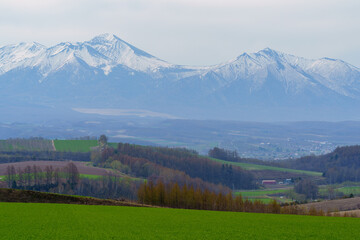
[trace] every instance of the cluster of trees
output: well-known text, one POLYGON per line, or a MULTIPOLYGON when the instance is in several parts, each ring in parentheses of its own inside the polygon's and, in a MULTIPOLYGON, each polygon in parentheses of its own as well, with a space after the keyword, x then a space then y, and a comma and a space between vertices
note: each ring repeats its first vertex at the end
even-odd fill
POLYGON ((72 190, 79 182, 79 173, 77 168, 75 164, 70 162, 65 167, 60 169, 58 168, 55 169, 51 166, 46 166, 44 170, 40 167, 36 165, 31 166, 29 165, 23 169, 20 167, 17 169, 12 165, 7 166, 6 175, 6 180, 8 187, 32 190, 44 190, 49 191, 49 189, 59 186, 61 182, 67 183, 72 190))
POLYGON ((12 165, 7 167, 6 176, 6 181, 9 188, 32 190, 66 194, 89 196, 101 198, 111 198, 115 199, 120 198, 125 198, 134 200, 137 199, 137 190, 143 181, 136 181, 132 179, 122 178, 115 174, 111 173, 98 179, 93 179, 81 178, 78 170, 75 164, 70 162, 63 168, 57 168, 55 169, 51 166, 46 166, 44 169, 35 165, 31 166, 27 166, 23 169, 19 168, 17 169, 12 165))
POLYGON ((183 186, 176 183, 170 183, 166 184, 159 179, 156 183, 149 181, 145 183, 139 188, 138 197, 140 203, 145 204, 166 207, 189 209, 226 211, 247 212, 265 213, 284 214, 291 214, 312 215, 323 216, 326 214, 321 210, 317 210, 314 208, 307 209, 294 204, 285 204, 282 206, 275 200, 274 200, 267 204, 258 200, 252 201, 245 199, 240 195, 234 197, 231 192, 225 193, 216 193, 207 189, 194 188, 193 186, 184 184, 183 186))
POLYGON ((181 184, 191 184, 203 189, 207 188, 217 192, 229 191, 230 188, 245 189, 256 188, 253 175, 249 172, 237 167, 221 164, 200 156, 196 152, 183 149, 148 147, 136 145, 119 143, 118 148, 114 149, 108 147, 104 148, 100 151, 93 151, 91 157, 92 161, 96 166, 112 168, 137 177, 148 179, 162 179, 165 183, 174 182, 181 184))
POLYGON ((146 182, 139 188, 138 195, 139 202, 145 204, 177 208, 207 210, 230 211, 252 212, 275 213, 280 213, 280 205, 275 200, 270 204, 266 204, 257 200, 253 202, 246 199, 244 200, 241 195, 234 197, 231 192, 225 193, 216 193, 207 189, 194 188, 192 185, 180 185, 176 183, 171 183, 165 184, 160 180, 155 184, 151 181, 146 182))
POLYGON ((117 152, 113 149, 107 147, 101 154, 98 152, 92 152, 92 159, 97 166, 115 169, 125 173, 133 176, 151 180, 155 181, 159 179, 167 183, 174 182, 181 184, 190 184, 199 188, 203 189, 208 188, 214 191, 219 192, 231 191, 229 188, 220 184, 215 184, 207 182, 199 178, 193 178, 189 176, 189 175, 182 171, 171 169, 152 162, 144 158, 139 158, 133 157, 117 152))
POLYGON ((235 150, 236 151, 227 150, 222 148, 214 147, 214 148, 209 150, 208 153, 209 156, 214 158, 221 159, 226 161, 239 162, 241 161, 241 159, 238 155, 237 151, 235 150))
POLYGON ((349 146, 345 147, 338 147, 331 153, 319 156, 309 156, 283 162, 283 166, 292 168, 297 169, 317 171, 323 172, 323 176, 327 178, 328 183, 334 184, 335 183, 339 183, 347 181, 360 181, 360 146, 349 146))
POLYGON ((327 178, 328 183, 332 184, 346 182, 346 181, 359 182, 360 180, 360 168, 343 167, 339 167, 337 168, 333 167, 328 169, 323 173, 323 176, 327 178))
POLYGON ((48 151, 28 151, 23 150, 19 151, 0 151, 0 163, 22 162, 27 161, 66 161, 70 160, 75 161, 90 161, 90 153, 88 152, 70 152, 48 151))
POLYGON ((306 199, 316 199, 318 195, 319 190, 317 184, 309 179, 301 179, 295 184, 294 189, 296 193, 305 195, 306 199))
POLYGON ((222 184, 231 188, 242 189, 251 189, 256 188, 254 181, 254 177, 252 173, 239 167, 225 164, 221 164, 204 157, 199 156, 197 152, 179 148, 149 147, 119 143, 116 153, 119 156, 126 156, 141 159, 145 159, 150 162, 164 167, 184 172, 192 178, 199 178, 204 181, 216 184, 222 184))
POLYGON ((238 154, 236 150, 235 151, 227 150, 222 148, 216 147, 213 148, 208 151, 208 156, 219 159, 227 161, 236 162, 240 162, 257 164, 270 166, 274 166, 276 167, 280 166, 277 162, 271 161, 264 161, 259 159, 247 158, 241 158, 238 154))

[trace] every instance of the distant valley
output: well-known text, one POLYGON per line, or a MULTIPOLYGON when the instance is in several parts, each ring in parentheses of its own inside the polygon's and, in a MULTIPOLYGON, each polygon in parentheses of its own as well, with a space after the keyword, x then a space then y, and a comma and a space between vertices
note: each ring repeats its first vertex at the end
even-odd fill
POLYGON ((72 139, 87 136, 97 136, 104 133, 114 142, 125 142, 155 146, 184 147, 196 150, 202 154, 206 154, 209 149, 215 146, 238 151, 240 157, 253 157, 267 160, 293 158, 314 154, 316 155, 323 154, 333 151, 337 146, 355 145, 360 143, 360 122, 284 122, 266 123, 256 122, 192 120, 170 119, 166 120, 157 118, 141 117, 131 117, 127 116, 102 118, 91 116, 87 120, 71 121, 50 121, 37 124, 29 123, 7 123, 0 124, 0 130, 2 139, 15 138, 43 137, 49 139, 72 139))

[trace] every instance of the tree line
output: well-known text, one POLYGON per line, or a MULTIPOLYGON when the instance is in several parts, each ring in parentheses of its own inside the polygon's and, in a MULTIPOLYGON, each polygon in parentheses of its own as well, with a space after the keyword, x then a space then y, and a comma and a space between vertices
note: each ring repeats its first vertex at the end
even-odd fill
POLYGON ((23 151, 0 151, 0 163, 25 162, 23 161, 66 161, 70 160, 75 161, 90 161, 90 152, 71 152, 49 151, 25 151, 21 150, 23 151))
POLYGON ((293 160, 289 160, 282 162, 283 166, 296 169, 316 171, 320 171, 330 184, 339 183, 346 181, 360 181, 360 146, 355 146, 338 147, 332 152, 328 154, 317 156, 308 156, 293 160))
POLYGON ((137 200, 137 191, 142 181, 125 178, 123 178, 113 173, 109 173, 96 179, 81 178, 78 170, 75 164, 70 162, 63 168, 54 168, 51 166, 46 166, 44 169, 36 165, 31 166, 29 165, 24 168, 16 168, 12 165, 7 167, 5 180, 9 188, 31 190, 65 194, 88 196, 103 198, 113 198, 111 199, 124 198, 133 200, 137 200))
POLYGON ((118 156, 126 156, 139 159, 145 159, 150 162, 164 167, 173 169, 184 172, 192 178, 199 178, 204 181, 216 184, 222 184, 230 188, 243 189, 252 189, 256 188, 253 174, 249 171, 242 169, 241 167, 218 163, 207 158, 199 156, 196 152, 190 150, 179 148, 151 147, 141 146, 119 142, 118 147, 114 153, 118 156))
POLYGON ((276 200, 273 200, 267 204, 258 200, 252 201, 245 199, 240 195, 234 196, 231 192, 223 193, 216 193, 210 190, 206 189, 195 188, 186 184, 182 185, 175 183, 165 183, 159 180, 155 183, 149 180, 141 185, 138 191, 138 198, 140 203, 145 204, 166 207, 187 209, 210 210, 223 211, 246 212, 264 213, 283 214, 317 215, 322 216, 326 214, 321 210, 317 210, 313 208, 307 209, 294 204, 285 204, 281 206, 276 200))
POLYGON ((214 147, 208 151, 208 156, 210 157, 219 159, 232 162, 239 162, 257 164, 271 166, 278 167, 280 166, 278 162, 270 161, 266 161, 258 159, 250 158, 243 158, 239 156, 236 150, 232 151, 233 150, 227 150, 222 148, 216 147, 214 147))
POLYGON ((272 161, 265 161, 254 159, 240 158, 236 151, 226 150, 221 148, 215 147, 209 150, 208 155, 211 157, 234 162, 243 162, 250 163, 295 169, 322 172, 328 183, 333 184, 348 181, 352 181, 356 182, 360 181, 360 146, 348 146, 344 147, 338 147, 332 152, 328 154, 317 156, 307 156, 295 159, 274 162, 272 161))
POLYGON ((157 181, 159 179, 167 183, 174 182, 181 184, 188 184, 203 189, 208 188, 214 191, 219 192, 225 192, 231 190, 227 187, 220 184, 215 184, 207 182, 199 178, 193 178, 188 175, 185 172, 165 167, 158 164, 152 162, 144 158, 138 158, 129 156, 118 152, 111 148, 105 148, 102 152, 97 151, 92 153, 91 158, 95 166, 115 169, 130 175, 146 179, 153 181, 157 181))

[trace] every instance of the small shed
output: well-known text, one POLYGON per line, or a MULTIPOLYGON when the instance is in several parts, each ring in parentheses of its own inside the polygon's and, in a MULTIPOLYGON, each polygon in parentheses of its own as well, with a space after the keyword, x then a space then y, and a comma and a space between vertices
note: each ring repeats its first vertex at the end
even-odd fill
POLYGON ((276 185, 277 184, 276 180, 262 180, 262 185, 276 185))

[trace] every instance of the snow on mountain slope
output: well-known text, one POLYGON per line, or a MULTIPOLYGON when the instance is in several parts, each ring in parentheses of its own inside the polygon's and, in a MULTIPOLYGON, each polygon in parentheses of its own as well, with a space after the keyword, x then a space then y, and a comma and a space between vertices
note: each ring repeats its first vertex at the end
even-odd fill
POLYGON ((38 56, 46 51, 46 47, 40 44, 36 43, 22 43, 18 44, 10 45, 0 48, 0 73, 8 72, 13 69, 18 67, 33 66, 37 65, 39 60, 38 56))
POLYGON ((96 37, 89 41, 81 43, 61 43, 55 46, 48 48, 36 43, 30 44, 23 43, 15 45, 6 46, 0 49, 0 73, 4 73, 17 68, 39 68, 40 73, 45 77, 50 73, 58 70, 66 64, 80 60, 92 67, 99 68, 103 70, 106 75, 111 71, 111 69, 119 65, 125 66, 132 70, 150 73, 155 73, 161 68, 168 68, 174 66, 142 51, 123 41, 114 35, 108 34, 104 34, 96 37))
POLYGON ((288 119, 291 111, 293 118, 307 116, 336 119, 340 116, 353 116, 353 108, 360 105, 360 69, 342 61, 327 58, 317 59, 306 59, 267 48, 255 53, 244 53, 229 61, 217 65, 201 67, 183 66, 169 63, 153 56, 139 49, 111 34, 102 34, 88 41, 74 43, 64 42, 51 47, 46 47, 37 43, 21 43, 0 48, 0 102, 19 101, 19 106, 26 105, 30 99, 34 105, 45 105, 55 107, 60 105, 66 108, 120 108, 143 109, 188 117, 197 116, 211 118, 215 115, 231 119, 246 116, 250 119, 262 120, 272 114, 272 119, 288 119), (339 111, 335 111, 335 106, 339 111))
POLYGON ((98 36, 87 42, 85 44, 89 45, 105 56, 110 60, 107 66, 112 67, 121 64, 138 71, 147 72, 157 72, 161 68, 168 68, 173 66, 173 65, 159 59, 143 51, 138 49, 131 45, 125 42, 119 38, 111 34, 104 34, 98 36))
POLYGON ((195 67, 174 65, 159 59, 129 44, 112 34, 102 34, 88 41, 75 43, 61 43, 49 48, 37 43, 22 43, 15 45, 11 45, 0 48, 0 75, 18 68, 36 68, 45 79, 49 74, 58 71, 67 64, 79 64, 84 61, 90 67, 101 69, 107 76, 116 66, 122 66, 134 71, 142 72, 156 78, 166 77, 171 80, 179 80, 198 76, 204 81, 210 75, 216 75, 219 88, 231 86, 233 82, 246 82, 251 92, 261 89, 268 80, 271 75, 283 85, 286 92, 296 94, 309 87, 323 86, 342 95, 358 99, 360 91, 360 70, 342 61, 325 58, 316 60, 307 59, 280 52, 267 48, 255 53, 245 53, 232 60, 218 65, 206 67, 195 67))
POLYGON ((210 70, 222 76, 225 81, 229 84, 235 81, 250 81, 251 91, 259 89, 264 85, 270 75, 275 76, 275 80, 282 82, 284 88, 287 92, 298 93, 305 89, 320 86, 325 87, 345 96, 356 98, 360 98, 360 69, 355 67, 340 60, 336 60, 325 58, 314 60, 294 56, 267 48, 256 53, 249 54, 245 53, 234 59, 226 63, 215 66, 210 70))

